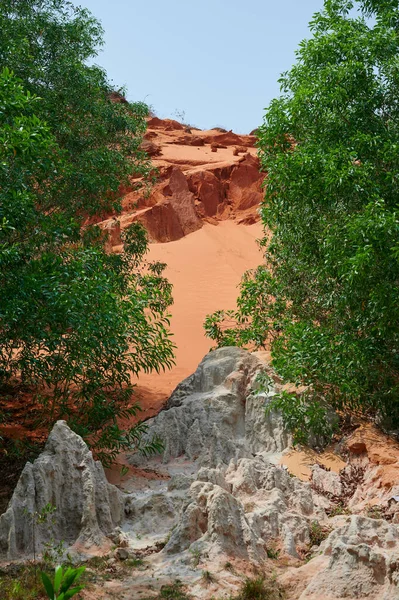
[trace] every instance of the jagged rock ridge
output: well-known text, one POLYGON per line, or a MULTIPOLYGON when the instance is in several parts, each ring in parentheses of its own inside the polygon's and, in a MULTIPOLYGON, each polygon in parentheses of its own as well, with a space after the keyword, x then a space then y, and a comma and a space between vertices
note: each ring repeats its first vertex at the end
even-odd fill
POLYGON ((123 210, 119 219, 111 218, 102 222, 101 226, 107 231, 110 249, 121 244, 120 232, 134 221, 140 221, 146 228, 152 242, 167 242, 177 240, 201 228, 204 222, 216 223, 221 220, 230 219, 249 225, 259 219, 258 208, 262 200, 262 184, 265 176, 261 173, 255 146, 255 137, 250 135, 242 136, 229 132, 192 130, 176 121, 154 117, 148 121, 148 128, 142 148, 151 156, 153 164, 158 170, 158 180, 149 193, 134 191, 134 180, 131 188, 125 189, 126 194, 122 202, 123 210))

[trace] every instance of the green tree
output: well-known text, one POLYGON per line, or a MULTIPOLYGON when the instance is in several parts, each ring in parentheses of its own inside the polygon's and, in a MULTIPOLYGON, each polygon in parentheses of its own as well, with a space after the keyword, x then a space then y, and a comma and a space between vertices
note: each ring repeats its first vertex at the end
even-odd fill
POLYGON ((139 444, 142 424, 124 432, 118 427, 118 418, 136 415, 139 406, 132 404, 131 376, 143 371, 158 370, 172 366, 173 346, 168 329, 168 307, 172 302, 170 285, 162 274, 165 265, 144 261, 148 245, 145 231, 136 223, 124 233, 124 252, 118 255, 105 253, 103 234, 99 228, 89 224, 94 218, 120 208, 121 185, 129 182, 131 175, 149 180, 150 164, 139 148, 145 128, 146 107, 142 104, 132 105, 113 92, 101 68, 86 66, 101 41, 102 29, 88 12, 61 0, 0 1, 0 63, 9 65, 0 74, 0 384, 4 393, 15 394, 16 385, 28 386, 43 409, 41 418, 50 425, 58 418, 67 418, 71 426, 86 438, 104 459, 112 458, 120 448, 139 444))
POLYGON ((82 215, 95 215, 120 209, 120 184, 129 184, 129 175, 148 176, 151 165, 140 148, 148 108, 144 103, 112 102, 118 96, 108 81, 105 71, 98 66, 87 64, 93 61, 103 43, 103 31, 100 24, 86 9, 75 7, 68 0, 0 0, 0 65, 5 66, 21 80, 26 90, 42 99, 36 108, 36 115, 47 124, 63 152, 65 164, 61 180, 56 174, 51 180, 52 193, 44 207, 50 210, 63 208, 74 219, 82 215))
POLYGON ((392 427, 399 424, 399 32, 399 9, 397 0, 325 0, 323 10, 313 16, 310 27, 314 37, 300 43, 295 66, 280 79, 282 95, 267 108, 264 124, 258 131, 262 167, 268 174, 262 217, 268 235, 264 240, 266 264, 244 278, 237 312, 232 314, 236 323, 225 328, 223 311, 207 318, 207 333, 220 343, 252 344, 258 347, 271 343, 274 367, 284 380, 307 386, 307 391, 299 400, 283 394, 273 403, 282 409, 297 435, 303 442, 310 425, 326 422, 325 401, 339 409, 353 409, 388 418, 392 427))

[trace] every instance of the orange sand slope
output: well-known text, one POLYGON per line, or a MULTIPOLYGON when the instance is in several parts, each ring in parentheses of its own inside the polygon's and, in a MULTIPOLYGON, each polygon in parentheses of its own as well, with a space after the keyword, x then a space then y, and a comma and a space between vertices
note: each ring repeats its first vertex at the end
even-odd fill
POLYGON ((262 262, 262 254, 255 240, 262 236, 262 227, 259 222, 248 226, 238 224, 232 221, 225 221, 216 226, 205 223, 201 229, 177 241, 166 243, 151 244, 149 258, 167 263, 166 275, 174 287, 174 304, 171 308, 172 317, 171 326, 176 346, 176 366, 167 373, 142 375, 139 379, 139 388, 151 388, 152 396, 167 397, 177 384, 194 371, 198 364, 211 347, 212 341, 206 338, 204 334, 203 323, 206 315, 218 309, 235 308, 238 291, 237 287, 244 272, 257 266, 262 262))

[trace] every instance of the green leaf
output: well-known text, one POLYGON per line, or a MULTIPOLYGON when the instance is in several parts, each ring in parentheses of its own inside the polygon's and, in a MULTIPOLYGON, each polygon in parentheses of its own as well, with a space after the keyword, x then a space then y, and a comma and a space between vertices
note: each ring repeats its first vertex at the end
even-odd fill
MULTIPOLYGON (((78 586, 69 590, 63 594, 63 598, 64 600, 68 600, 75 595, 80 592, 83 588, 83 586, 78 586)), ((59 600, 62 600, 62 598, 59 598, 59 600)))
POLYGON ((55 595, 54 588, 49 578, 46 573, 42 572, 41 573, 41 578, 47 594, 50 600, 55 600, 55 595))
POLYGON ((60 588, 61 583, 63 576, 63 571, 62 566, 58 565, 55 570, 54 583, 54 589, 55 593, 58 593, 60 588))

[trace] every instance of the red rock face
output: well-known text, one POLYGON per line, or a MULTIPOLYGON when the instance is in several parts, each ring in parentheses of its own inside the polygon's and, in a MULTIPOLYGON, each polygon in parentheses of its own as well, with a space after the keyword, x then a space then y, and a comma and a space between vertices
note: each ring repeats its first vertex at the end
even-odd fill
POLYGON ((255 139, 254 136, 241 136, 230 131, 225 133, 213 133, 209 135, 206 135, 204 139, 206 143, 211 144, 220 144, 226 146, 237 146, 254 147, 255 143, 255 139))
POLYGON ((246 155, 244 160, 237 166, 232 171, 229 187, 229 196, 236 211, 240 211, 245 210, 260 204, 262 200, 262 185, 263 177, 260 176, 258 159, 250 155, 246 155))
POLYGON ((162 154, 161 149, 157 144, 153 142, 148 139, 145 139, 142 143, 140 147, 140 148, 150 156, 156 156, 162 154))
POLYGON ((225 201, 226 195, 225 187, 220 179, 215 174, 210 171, 200 171, 189 175, 189 187, 197 200, 197 210, 202 217, 212 217, 217 214, 219 205, 225 201))
MULTIPOLYGON (((231 219, 243 224, 251 224, 259 220, 258 207, 263 198, 262 185, 265 176, 259 171, 259 162, 254 146, 255 136, 237 135, 231 131, 223 132, 217 130, 203 131, 185 126, 173 120, 153 117, 147 121, 148 127, 142 147, 151 157, 154 165, 158 170, 158 181, 152 188, 150 194, 135 191, 133 178, 131 188, 124 188, 125 195, 122 202, 123 210, 119 219, 121 229, 127 227, 134 221, 140 221, 146 227, 151 242, 165 242, 177 240, 201 228, 204 220, 216 224, 221 220, 231 219)), ((109 245, 117 247, 120 243, 120 235, 115 233, 112 218, 99 224, 108 232, 109 245)))
POLYGON ((157 204, 153 207, 140 212, 135 215, 134 220, 142 223, 147 230, 150 241, 167 242, 177 240, 181 238, 185 235, 178 216, 172 204, 168 199, 157 204))
POLYGON ((202 222, 196 212, 194 201, 194 196, 190 191, 186 177, 180 169, 174 168, 170 177, 169 182, 165 189, 167 189, 170 194, 170 202, 177 215, 183 231, 184 235, 194 232, 202 226, 202 222))
POLYGON ((166 131, 183 130, 185 129, 185 126, 175 120, 170 119, 166 119, 162 120, 157 117, 153 117, 147 121, 147 125, 148 129, 162 129, 166 131))
MULTIPOLYGON (((202 222, 197 213, 195 206, 195 198, 189 189, 187 179, 181 170, 177 168, 173 168, 167 183, 163 186, 161 199, 152 206, 144 210, 137 212, 133 217, 132 221, 139 221, 145 226, 149 235, 150 241, 165 242, 177 240, 197 230, 202 227, 202 222)), ((156 195, 160 198, 159 189, 156 195)))

